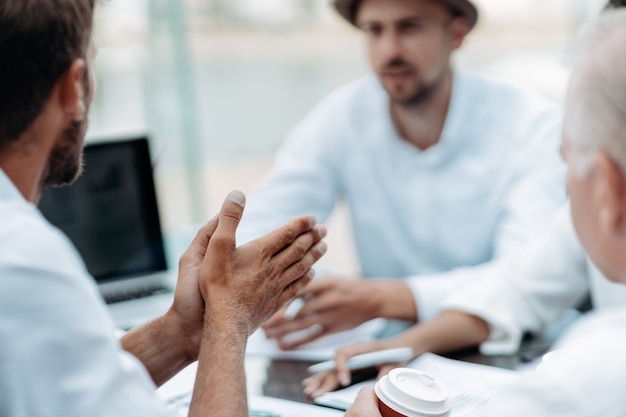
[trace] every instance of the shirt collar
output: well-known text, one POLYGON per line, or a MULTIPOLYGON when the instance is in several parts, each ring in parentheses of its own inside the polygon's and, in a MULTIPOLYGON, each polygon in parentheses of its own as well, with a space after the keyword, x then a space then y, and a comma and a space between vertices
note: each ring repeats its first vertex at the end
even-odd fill
POLYGON ((463 102, 465 95, 465 87, 464 76, 460 71, 452 70, 452 83, 450 100, 446 117, 440 139, 440 143, 448 143, 459 137, 459 130, 464 123, 466 124, 468 120, 463 120, 464 117, 462 113, 464 107, 463 102))

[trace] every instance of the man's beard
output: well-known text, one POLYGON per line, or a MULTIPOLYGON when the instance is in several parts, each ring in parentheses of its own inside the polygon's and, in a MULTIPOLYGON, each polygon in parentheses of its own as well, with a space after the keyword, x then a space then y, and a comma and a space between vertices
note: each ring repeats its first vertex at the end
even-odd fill
POLYGON ((410 70, 415 78, 415 82, 405 91, 399 93, 390 89, 383 82, 384 87, 392 101, 404 107, 410 108, 419 107, 429 102, 434 94, 440 86, 445 78, 445 72, 440 75, 433 82, 426 84, 416 68, 402 58, 396 58, 385 65, 380 72, 382 75, 386 71, 400 69, 410 70))
POLYGON ((88 126, 88 117, 91 100, 91 84, 89 80, 89 74, 86 70, 83 74, 82 83, 83 89, 86 99, 85 117, 81 120, 75 120, 71 121, 69 126, 63 131, 56 144, 50 153, 46 173, 43 178, 43 187, 57 187, 71 184, 83 173, 83 146, 84 140, 88 126))
POLYGON ((71 184, 82 174, 83 168, 83 143, 88 124, 87 118, 81 121, 72 121, 70 125, 62 134, 62 136, 57 144, 52 150, 49 157, 47 171, 43 185, 46 187, 50 186, 57 187, 71 184))

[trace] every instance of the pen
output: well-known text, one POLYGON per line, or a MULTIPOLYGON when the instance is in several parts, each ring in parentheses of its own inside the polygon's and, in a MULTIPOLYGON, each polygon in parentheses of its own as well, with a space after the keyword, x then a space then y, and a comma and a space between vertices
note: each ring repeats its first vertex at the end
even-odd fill
MULTIPOLYGON (((400 362, 414 358, 413 349, 409 347, 403 347, 370 352, 354 356, 346 362, 346 368, 349 370, 361 369, 376 365, 400 362)), ((328 371, 336 369, 336 364, 334 360, 318 363, 309 367, 308 371, 313 374, 319 372, 328 371)))
POLYGON ((292 320, 290 319, 296 318, 295 317, 305 304, 305 301, 301 298, 296 298, 289 304, 284 314, 285 319, 292 320))

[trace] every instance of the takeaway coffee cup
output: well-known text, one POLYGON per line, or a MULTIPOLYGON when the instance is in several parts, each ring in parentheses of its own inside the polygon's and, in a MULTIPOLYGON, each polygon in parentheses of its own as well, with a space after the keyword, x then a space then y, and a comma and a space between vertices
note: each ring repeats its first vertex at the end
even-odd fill
POLYGON ((428 374, 415 369, 403 368, 396 368, 377 382, 375 389, 378 400, 379 409, 383 417, 449 417, 451 409, 448 390, 443 384, 428 374))

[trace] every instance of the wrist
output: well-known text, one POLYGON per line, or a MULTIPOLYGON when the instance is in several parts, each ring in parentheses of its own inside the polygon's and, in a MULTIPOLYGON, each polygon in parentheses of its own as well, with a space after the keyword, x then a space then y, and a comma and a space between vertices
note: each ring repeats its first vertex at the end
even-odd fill
POLYGON ((380 280, 373 282, 372 294, 378 294, 376 307, 377 317, 381 317, 391 319, 417 321, 417 310, 414 298, 410 289, 404 281, 396 280, 380 280))
POLYGON ((250 328, 249 324, 235 314, 226 313, 226 310, 219 310, 219 312, 214 312, 207 308, 204 318, 204 325, 202 333, 202 343, 204 344, 207 338, 214 340, 227 341, 235 346, 246 345, 251 332, 255 330, 250 328))
POLYGON ((203 326, 203 322, 191 323, 182 319, 178 313, 171 308, 161 319, 165 328, 169 338, 174 341, 182 356, 190 363, 194 362, 198 360, 202 338, 203 326))

